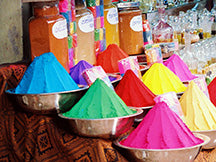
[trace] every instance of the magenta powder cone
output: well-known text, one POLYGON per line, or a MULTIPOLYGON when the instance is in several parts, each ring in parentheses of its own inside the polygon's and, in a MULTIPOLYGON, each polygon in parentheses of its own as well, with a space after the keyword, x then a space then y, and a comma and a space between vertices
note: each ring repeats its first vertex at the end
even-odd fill
POLYGON ((188 67, 184 62, 178 55, 174 54, 165 62, 164 61, 164 65, 167 67, 180 78, 181 81, 183 82, 195 79, 197 77, 193 75, 190 71, 188 67))
POLYGON ((83 60, 82 60, 77 63, 79 64, 77 64, 73 67, 70 69, 70 75, 77 84, 84 85, 88 85, 85 79, 83 78, 82 73, 85 69, 88 69, 93 67, 94 66, 89 63, 83 60))
POLYGON ((200 139, 194 136, 194 135, 181 119, 180 119, 178 115, 170 109, 166 103, 162 101, 157 103, 156 104, 148 113, 143 119, 141 123, 138 126, 138 127, 133 130, 126 139, 120 142, 123 145, 134 148, 149 149, 169 149, 189 147, 194 146, 203 142, 204 141, 200 139))

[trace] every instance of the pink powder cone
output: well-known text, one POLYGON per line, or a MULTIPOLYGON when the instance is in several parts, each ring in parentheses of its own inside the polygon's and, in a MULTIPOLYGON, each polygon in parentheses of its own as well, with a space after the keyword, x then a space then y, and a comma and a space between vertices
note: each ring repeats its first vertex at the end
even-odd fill
POLYGON ((167 67, 180 78, 181 81, 183 82, 195 79, 197 77, 193 75, 190 71, 188 67, 184 62, 178 55, 174 54, 165 62, 164 61, 164 65, 167 67))
POLYGON ((190 147, 199 144, 203 142, 204 141, 194 136, 192 132, 189 129, 178 116, 176 113, 171 110, 165 102, 159 102, 151 109, 138 126, 126 139, 120 142, 121 144, 129 147, 145 149, 168 149, 179 148, 190 147))

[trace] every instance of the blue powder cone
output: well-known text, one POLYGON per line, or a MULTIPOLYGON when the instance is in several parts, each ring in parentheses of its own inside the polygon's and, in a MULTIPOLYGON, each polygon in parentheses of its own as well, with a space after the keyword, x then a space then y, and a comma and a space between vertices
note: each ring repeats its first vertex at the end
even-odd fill
POLYGON ((92 68, 94 66, 89 63, 83 60, 82 60, 77 63, 79 64, 77 64, 73 67, 70 69, 70 75, 77 84, 84 85, 88 85, 86 81, 82 75, 82 72, 86 69, 92 68))
POLYGON ((28 68, 24 74, 22 79, 19 84, 15 89, 15 93, 20 94, 32 94, 49 93, 67 91, 75 90, 80 88, 78 86, 70 76, 69 74, 62 65, 61 65, 53 54, 54 53, 48 52, 50 53, 45 53, 35 58, 28 68))

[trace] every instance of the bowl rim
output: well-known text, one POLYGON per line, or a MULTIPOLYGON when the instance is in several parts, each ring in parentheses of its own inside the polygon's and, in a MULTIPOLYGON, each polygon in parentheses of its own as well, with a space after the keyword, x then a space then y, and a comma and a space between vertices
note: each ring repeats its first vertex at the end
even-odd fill
POLYGON ((135 109, 136 111, 136 113, 125 116, 118 117, 106 118, 100 118, 94 119, 80 118, 73 118, 67 117, 63 115, 61 114, 63 113, 58 113, 58 116, 61 118, 71 120, 80 120, 81 121, 82 120, 93 121, 108 120, 122 119, 123 118, 134 117, 139 115, 144 111, 140 109, 135 109))
POLYGON ((216 133, 216 129, 212 129, 214 130, 204 130, 194 131, 191 132, 195 133, 203 133, 214 132, 215 131, 216 133))
POLYGON ((148 149, 136 148, 125 146, 120 144, 120 141, 126 138, 129 135, 121 137, 114 141, 113 141, 115 145, 117 145, 119 147, 130 150, 148 151, 160 152, 163 151, 161 152, 170 151, 174 151, 185 150, 194 148, 198 147, 203 146, 209 143, 210 139, 211 138, 207 136, 199 133, 193 133, 196 137, 202 140, 203 140, 203 142, 199 144, 193 146, 180 148, 164 149, 148 149))
POLYGON ((46 93, 16 93, 12 92, 16 89, 14 88, 6 90, 5 89, 5 93, 12 95, 23 96, 23 95, 28 96, 38 96, 36 95, 45 96, 50 95, 65 94, 75 92, 86 90, 90 87, 88 86, 84 86, 86 87, 81 87, 78 89, 67 91, 56 92, 46 93))
POLYGON ((143 110, 150 109, 155 106, 153 105, 151 106, 142 107, 128 106, 130 109, 142 109, 143 110))

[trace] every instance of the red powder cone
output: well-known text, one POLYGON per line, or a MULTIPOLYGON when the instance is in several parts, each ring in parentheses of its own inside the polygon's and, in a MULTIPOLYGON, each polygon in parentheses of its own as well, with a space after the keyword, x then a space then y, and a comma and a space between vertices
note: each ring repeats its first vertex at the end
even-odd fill
POLYGON ((216 90, 216 76, 210 83, 208 86, 208 89, 211 102, 216 106, 216 92, 215 94, 216 90))
POLYGON ((97 57, 96 67, 97 66, 102 66, 102 67, 106 73, 115 73, 119 72, 118 63, 118 61, 127 57, 129 57, 129 55, 125 53, 122 49, 115 44, 110 44, 107 48, 107 49, 100 53, 97 57))
POLYGON ((116 92, 119 96, 126 104, 127 106, 138 107, 142 107, 153 106, 155 103, 153 99, 156 97, 142 81, 136 76, 132 70, 127 70, 125 74, 115 89, 116 92))

